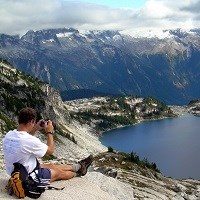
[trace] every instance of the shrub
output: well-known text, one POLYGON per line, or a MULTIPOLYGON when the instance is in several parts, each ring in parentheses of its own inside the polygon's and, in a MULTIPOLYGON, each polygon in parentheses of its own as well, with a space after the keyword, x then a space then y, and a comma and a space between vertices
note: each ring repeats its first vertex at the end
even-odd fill
POLYGON ((138 155, 136 153, 132 152, 131 152, 129 156, 130 161, 134 162, 139 165, 140 163, 140 159, 138 155))
POLYGON ((113 148, 109 146, 108 147, 108 152, 113 152, 113 148))

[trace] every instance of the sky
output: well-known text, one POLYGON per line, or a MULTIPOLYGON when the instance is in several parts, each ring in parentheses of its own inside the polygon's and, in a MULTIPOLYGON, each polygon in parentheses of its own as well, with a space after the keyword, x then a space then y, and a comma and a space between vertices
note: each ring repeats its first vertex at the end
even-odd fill
POLYGON ((90 3, 95 4, 108 6, 114 8, 139 8, 143 6, 146 1, 147 0, 82 0, 82 2, 90 3))
POLYGON ((3 33, 11 35, 15 35, 17 34, 22 35, 31 30, 39 30, 51 28, 74 28, 80 30, 117 30, 124 33, 133 34, 137 31, 172 29, 180 28, 185 29, 200 28, 200 0, 0 0, 0 33, 3 33))

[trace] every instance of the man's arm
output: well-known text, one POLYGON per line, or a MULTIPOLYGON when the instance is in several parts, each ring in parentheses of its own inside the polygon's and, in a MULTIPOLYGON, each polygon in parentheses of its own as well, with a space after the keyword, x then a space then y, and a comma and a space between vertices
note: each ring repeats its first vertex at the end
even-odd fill
POLYGON ((44 128, 40 126, 41 121, 42 121, 44 120, 39 120, 35 125, 31 131, 29 132, 31 135, 35 135, 36 132, 41 130, 44 128))
POLYGON ((47 144, 48 148, 46 153, 47 155, 51 155, 54 151, 55 145, 54 146, 53 131, 54 129, 51 121, 49 120, 48 120, 45 126, 45 131, 47 135, 47 144))

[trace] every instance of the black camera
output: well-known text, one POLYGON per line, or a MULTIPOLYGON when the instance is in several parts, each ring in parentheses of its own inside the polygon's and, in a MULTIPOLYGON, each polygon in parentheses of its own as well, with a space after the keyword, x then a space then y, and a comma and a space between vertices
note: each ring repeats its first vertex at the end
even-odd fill
POLYGON ((46 122, 43 120, 42 120, 39 125, 41 126, 39 127, 44 127, 46 122))

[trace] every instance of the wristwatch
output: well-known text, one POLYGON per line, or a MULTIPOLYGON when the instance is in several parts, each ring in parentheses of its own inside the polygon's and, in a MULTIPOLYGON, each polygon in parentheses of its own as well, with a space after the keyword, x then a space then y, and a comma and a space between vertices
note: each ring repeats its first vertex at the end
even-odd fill
POLYGON ((48 132, 45 134, 49 134, 53 135, 53 132, 48 132))

